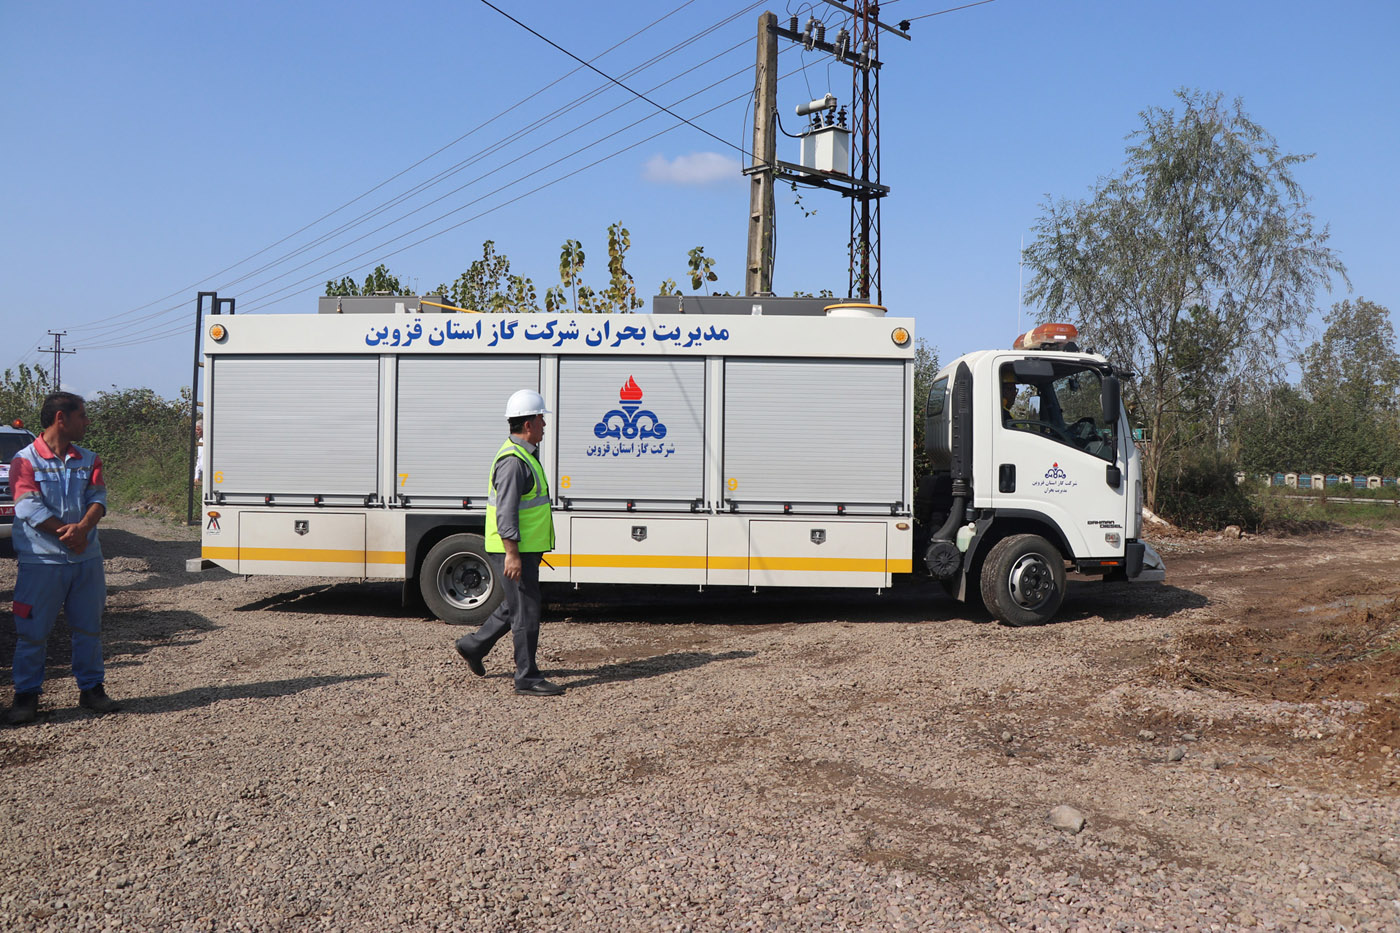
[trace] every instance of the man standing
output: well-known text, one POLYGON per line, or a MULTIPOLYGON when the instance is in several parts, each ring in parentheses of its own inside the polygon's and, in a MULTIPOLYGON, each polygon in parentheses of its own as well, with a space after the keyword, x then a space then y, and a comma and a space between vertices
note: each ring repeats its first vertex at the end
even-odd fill
POLYGON ((57 391, 46 398, 41 409, 42 434, 15 456, 9 471, 15 506, 13 541, 19 568, 12 606, 17 637, 13 665, 15 697, 5 719, 14 726, 35 720, 45 669, 47 641, 60 608, 64 608, 72 636, 72 669, 80 691, 80 705, 103 715, 120 709, 106 694, 100 628, 106 593, 101 551, 96 526, 107 510, 102 462, 94 452, 77 446, 90 423, 81 396, 57 391))
POLYGON ((484 676, 483 658, 508 629, 514 642, 516 695, 557 696, 565 692, 563 687, 543 679, 535 663, 541 612, 539 565, 543 554, 553 549, 555 542, 548 486, 536 452, 545 432, 545 403, 540 393, 523 388, 512 395, 505 408, 511 434, 494 458, 488 479, 489 495, 486 519, 486 546, 499 582, 504 588, 504 599, 478 631, 457 640, 456 649, 476 676, 484 676))

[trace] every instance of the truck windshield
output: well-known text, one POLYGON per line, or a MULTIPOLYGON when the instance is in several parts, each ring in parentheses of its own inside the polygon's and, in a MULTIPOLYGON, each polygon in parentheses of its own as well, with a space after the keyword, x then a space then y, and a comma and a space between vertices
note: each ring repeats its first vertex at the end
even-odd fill
POLYGON ((1115 459, 1114 424, 1102 420, 1102 373, 1084 363, 1055 361, 1050 365, 1050 373, 1043 375, 1017 375, 1011 363, 1003 365, 1001 373, 1003 425, 1008 429, 1027 431, 1061 444, 1071 446, 1110 462, 1115 459))
POLYGON ((17 453, 32 442, 32 438, 26 434, 4 432, 0 434, 0 461, 7 465, 17 453))

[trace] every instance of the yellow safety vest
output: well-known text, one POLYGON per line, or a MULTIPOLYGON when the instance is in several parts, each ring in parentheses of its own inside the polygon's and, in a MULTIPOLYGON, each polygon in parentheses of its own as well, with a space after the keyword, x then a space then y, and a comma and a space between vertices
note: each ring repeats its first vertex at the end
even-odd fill
POLYGON ((491 465, 488 480, 489 496, 486 517, 486 550, 491 553, 505 553, 505 548, 497 526, 497 499, 494 477, 497 465, 505 457, 519 457, 530 467, 535 481, 533 490, 521 497, 518 513, 520 538, 518 546, 521 553, 544 553, 554 550, 555 540, 548 487, 543 469, 538 460, 527 449, 508 438, 498 452, 491 465))

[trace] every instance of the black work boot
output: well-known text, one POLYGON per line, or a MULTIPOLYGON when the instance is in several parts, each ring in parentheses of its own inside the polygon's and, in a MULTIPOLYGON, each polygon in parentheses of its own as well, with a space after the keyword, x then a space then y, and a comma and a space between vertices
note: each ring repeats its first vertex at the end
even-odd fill
POLYGON ((103 684, 99 684, 89 689, 80 691, 80 706, 100 714, 105 714, 120 711, 121 706, 107 696, 103 684))
POLYGON ((31 723, 36 719, 39 701, 39 693, 35 692, 15 693, 13 704, 6 714, 5 720, 8 725, 19 725, 31 723))

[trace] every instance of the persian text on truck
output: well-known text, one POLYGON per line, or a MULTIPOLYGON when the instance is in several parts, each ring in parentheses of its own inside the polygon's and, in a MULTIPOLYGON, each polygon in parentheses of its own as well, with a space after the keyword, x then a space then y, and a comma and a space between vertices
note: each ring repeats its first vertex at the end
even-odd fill
POLYGON ((926 444, 935 470, 914 486, 914 323, 872 306, 768 298, 698 299, 657 297, 653 315, 350 313, 215 318, 205 338, 206 459, 201 557, 233 572, 406 580, 440 619, 460 625, 484 620, 502 596, 483 547, 488 466, 505 433, 504 402, 516 388, 538 389, 554 414, 541 453, 554 507, 557 547, 541 570, 544 582, 769 587, 889 587, 895 575, 926 569, 960 600, 981 600, 997 619, 1015 625, 1043 623, 1064 599, 1066 568, 1118 580, 1155 581, 1164 577, 1160 558, 1141 539, 1141 464, 1120 404, 1119 377, 1105 358, 1076 351, 1063 327, 1038 328, 1011 349, 970 353, 941 370, 928 397, 926 444))

